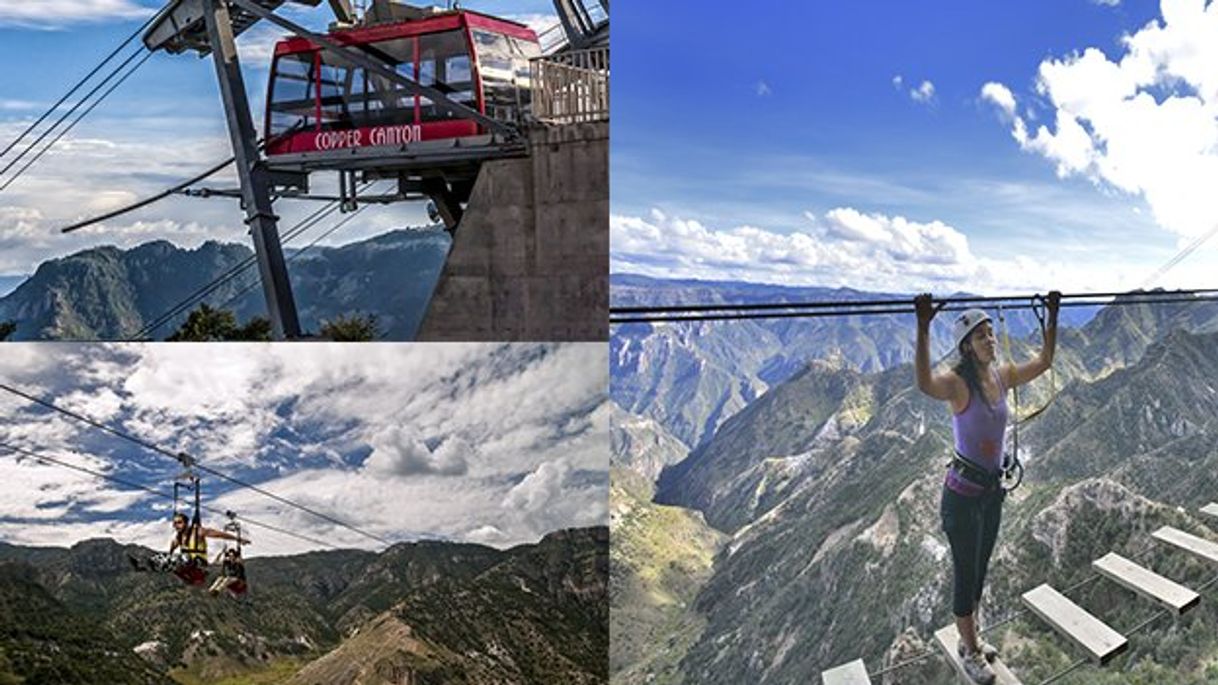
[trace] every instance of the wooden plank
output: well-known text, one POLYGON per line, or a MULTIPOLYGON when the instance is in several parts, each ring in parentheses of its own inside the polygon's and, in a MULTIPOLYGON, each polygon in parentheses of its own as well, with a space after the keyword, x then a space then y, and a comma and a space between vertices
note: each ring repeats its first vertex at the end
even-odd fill
POLYGON ((1210 562, 1218 564, 1218 544, 1168 526, 1164 526, 1152 533, 1152 537, 1181 549, 1210 562))
POLYGON ((822 685, 870 685, 870 680, 862 659, 853 661, 822 672, 822 685))
POLYGON ((1180 614, 1197 605, 1200 600, 1199 594, 1169 579, 1138 565, 1115 553, 1110 553, 1092 562, 1093 568, 1102 575, 1135 592, 1160 603, 1180 614))
POLYGON ((1127 639, 1045 583, 1022 595, 1023 602, 1045 622, 1083 648, 1091 658, 1102 664, 1128 648, 1127 639))
MULTIPOLYGON (((936 631, 934 637, 944 652, 947 659, 959 676, 967 683, 973 685, 974 681, 966 673, 958 652, 959 634, 954 622, 936 631)), ((998 658, 990 664, 996 675, 994 685, 1021 685, 1020 681, 1013 674, 998 658)))
POLYGON ((1218 503, 1209 503, 1200 509, 1201 513, 1214 518, 1218 518, 1218 503))

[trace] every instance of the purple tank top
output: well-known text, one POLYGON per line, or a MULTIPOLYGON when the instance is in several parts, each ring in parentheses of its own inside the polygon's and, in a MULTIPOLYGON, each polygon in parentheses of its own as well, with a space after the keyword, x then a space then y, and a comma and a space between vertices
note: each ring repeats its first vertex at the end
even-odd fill
MULTIPOLYGON (((952 416, 956 452, 976 465, 995 473, 1002 469, 1005 432, 1008 417, 1008 410, 1006 402, 1006 389, 999 374, 994 373, 1000 392, 998 402, 991 406, 984 396, 970 389, 969 401, 964 410, 952 416)), ((946 479, 946 486, 964 496, 976 496, 985 492, 984 488, 962 477, 953 469, 949 469, 946 479)))

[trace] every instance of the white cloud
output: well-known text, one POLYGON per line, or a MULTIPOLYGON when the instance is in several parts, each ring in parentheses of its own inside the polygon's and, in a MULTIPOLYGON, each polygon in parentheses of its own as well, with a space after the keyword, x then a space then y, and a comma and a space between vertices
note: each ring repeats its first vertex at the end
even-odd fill
POLYGON ((899 74, 892 76, 891 82, 894 88, 898 91, 902 89, 904 81, 903 76, 899 74))
MULTIPOLYGON (((1218 184, 1218 39, 1218 4, 1198 0, 1163 0, 1160 6, 1162 16, 1122 40, 1121 54, 1111 58, 1095 47, 1040 63, 1036 92, 1054 111, 1052 126, 1040 125, 1033 132, 1023 117, 1012 117, 1012 134, 1021 147, 1054 162, 1059 177, 1084 177, 1099 185, 1144 198, 1158 226, 1180 237, 1181 245, 1211 229, 1218 220, 1218 195, 1212 191, 1218 184)), ((988 99, 1008 113, 1014 109, 992 97, 988 99)))
POLYGON ((772 94, 772 88, 764 81, 759 80, 756 84, 755 89, 756 95, 760 97, 768 96, 772 94))
POLYGON ((1008 87, 998 82, 987 82, 982 86, 981 93, 982 99, 991 102, 1000 108, 1007 117, 1014 117, 1016 104, 1014 96, 1008 87))
POLYGON ((127 19, 149 16, 155 9, 146 7, 133 0, 40 0, 36 3, 25 0, 0 0, 0 26, 15 26, 39 28, 55 28, 73 23, 109 21, 119 19, 127 19))
POLYGON ((1007 253, 993 257, 975 253, 964 232, 941 221, 918 222, 904 217, 865 212, 842 206, 819 215, 806 211, 807 228, 784 233, 745 225, 728 228, 716 228, 654 210, 649 218, 611 215, 612 270, 663 277, 737 280, 780 284, 846 287, 885 292, 951 291, 1004 292, 1037 289, 1094 289, 1100 282, 1118 287, 1129 274, 1124 263, 1109 262, 1102 269, 1070 263, 1065 257, 1059 261, 1007 253))
POLYGON ((934 100, 935 92, 935 88, 932 82, 928 80, 923 80, 916 88, 910 89, 909 93, 911 98, 916 102, 924 104, 930 103, 934 100))
POLYGON ((562 459, 541 464, 508 492, 503 501, 503 507, 517 509, 533 514, 548 508, 555 499, 561 496, 564 484, 571 470, 569 464, 562 459))

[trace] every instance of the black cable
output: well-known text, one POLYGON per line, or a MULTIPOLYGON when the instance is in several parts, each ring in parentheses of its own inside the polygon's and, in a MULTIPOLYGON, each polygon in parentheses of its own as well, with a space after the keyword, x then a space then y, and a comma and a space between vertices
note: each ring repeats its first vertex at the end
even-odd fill
MULTIPOLYGON (((321 241, 341 228, 365 209, 368 205, 363 205, 355 211, 318 236, 312 241, 285 259, 289 263, 315 246, 321 241)), ((255 279, 238 292, 219 305, 217 309, 223 310, 256 288, 261 280, 255 279)))
MULTIPOLYGON (((139 483, 46 456, 0 441, 0 449, 5 449, 33 459, 39 462, 55 465, 146 492, 159 497, 175 501, 175 496, 139 483)), ((344 549, 331 543, 270 524, 251 519, 243 515, 238 517, 251 525, 294 537, 308 542, 325 546, 338 550, 344 549)), ((202 505, 202 510, 218 515, 227 515, 227 512, 207 505, 202 505)))
MULTIPOLYGON (((224 273, 197 289, 170 309, 153 320, 127 339, 128 342, 142 340, 183 312, 189 309, 228 282, 240 276, 256 263, 256 255, 250 255, 240 261, 224 273)), ((292 240, 311 228, 339 208, 338 200, 334 200, 327 203, 296 224, 283 235, 283 243, 288 244, 292 240)), ((345 224, 365 207, 361 209, 328 230, 299 252, 304 252, 345 224)), ((227 300, 218 308, 222 309, 257 286, 255 282, 227 300)), ((374 182, 366 182, 361 189, 366 189, 374 182)), ((286 258, 289 262, 295 258, 295 254, 286 258)))
POLYGON ((77 230, 141 208, 161 200, 219 172, 234 161, 234 157, 229 157, 228 159, 212 167, 203 173, 162 192, 113 211, 75 223, 60 229, 61 233, 70 233, 77 230))
MULTIPOLYGON (((80 221, 76 223, 60 229, 60 233, 68 233, 111 218, 136 210, 160 200, 172 194, 182 192, 191 185, 209 177, 233 162, 236 157, 231 157, 203 173, 153 196, 105 214, 80 221)), ((264 150, 269 141, 277 141, 301 129, 302 125, 296 125, 269 139, 265 138, 257 140, 258 151, 264 150)))
MULTIPOLYGON (((0 175, 6 173, 19 161, 69 117, 73 114, 117 75, 138 56, 143 52, 142 48, 130 55, 103 80, 98 84, 53 123, 51 127, 42 133, 20 153, 15 157, 0 171, 0 175)), ((153 53, 147 53, 140 64, 147 60, 153 53)), ((103 95, 98 101, 99 102, 107 96, 103 95)), ((29 167, 28 163, 25 168, 29 167)))
MULTIPOLYGON (((0 382, 0 388, 33 403, 86 424, 151 451, 181 462, 185 455, 181 453, 176 453, 126 432, 104 424, 83 414, 64 408, 48 400, 34 396, 4 383, 0 382)), ((242 487, 252 490, 281 503, 357 533, 385 545, 392 545, 390 541, 362 530, 331 516, 294 502, 257 486, 198 463, 191 459, 194 468, 242 487)))
POLYGON ((154 13, 134 32, 123 41, 108 55, 34 122, 0 152, 0 158, 7 154, 22 140, 38 126, 80 88, 95 75, 129 43, 140 36, 143 32, 156 18, 157 14, 154 13))

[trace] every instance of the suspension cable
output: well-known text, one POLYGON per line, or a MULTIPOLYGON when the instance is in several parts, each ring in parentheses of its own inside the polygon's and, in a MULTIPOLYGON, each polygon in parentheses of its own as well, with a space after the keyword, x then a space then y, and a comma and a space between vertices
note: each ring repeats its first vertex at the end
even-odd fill
POLYGON ((121 52, 124 47, 137 38, 147 29, 156 18, 155 12, 145 22, 123 41, 55 103, 0 152, 0 158, 7 154, 70 97, 94 76, 108 63, 121 52))
MULTIPOLYGON (((298 257, 304 254, 323 240, 340 229, 359 214, 366 209, 367 205, 362 205, 356 210, 319 235, 299 250, 286 257, 286 262, 290 263, 298 257)), ((256 279, 216 307, 221 310, 225 309, 238 300, 252 291, 259 285, 260 281, 256 279)))
MULTIPOLYGON (((243 258, 223 273, 195 290, 169 309, 126 339, 127 342, 143 340, 152 333, 230 281, 236 278, 256 264, 257 260, 256 253, 243 258)), ((333 212, 338 206, 337 202, 331 202, 316 210, 284 234, 282 240, 285 245, 305 230, 313 227, 318 222, 333 212)))
POLYGON ((194 177, 157 194, 104 214, 77 222, 60 229, 60 233, 70 233, 80 229, 139 209, 159 201, 217 173, 232 163, 235 158, 230 156, 229 158, 194 177))
POLYGON ((177 453, 121 430, 105 424, 81 413, 61 407, 53 402, 30 394, 0 381, 0 389, 20 397, 28 401, 98 429, 151 451, 181 462, 185 458, 193 464, 194 468, 234 484, 251 490, 286 505, 304 512, 338 526, 342 527, 385 545, 392 545, 390 541, 349 524, 335 517, 297 503, 258 486, 244 481, 197 462, 183 453, 177 453))
MULTIPOLYGON (((7 172, 57 128, 125 68, 144 51, 141 49, 131 54, 102 81, 60 117, 46 130, 16 156, 0 171, 0 176, 7 172)), ((61 137, 110 94, 137 69, 149 59, 153 53, 146 53, 138 63, 107 90, 45 148, 25 165, 0 188, 2 192, 51 147, 61 137)))
MULTIPOLYGON (((239 277, 256 263, 256 255, 248 255, 219 276, 198 288, 182 300, 147 324, 125 341, 131 342, 143 340, 152 333, 227 283, 239 277)), ((338 200, 331 200, 296 224, 284 234, 282 241, 286 244, 314 226, 339 208, 338 200)), ((289 263, 299 254, 305 252, 320 241, 340 228, 362 211, 366 206, 362 206, 358 210, 329 229, 302 249, 286 258, 289 263)), ((221 309, 256 287, 256 281, 251 285, 246 287, 220 305, 221 309)), ((373 182, 366 182, 360 189, 367 189, 373 182)))

